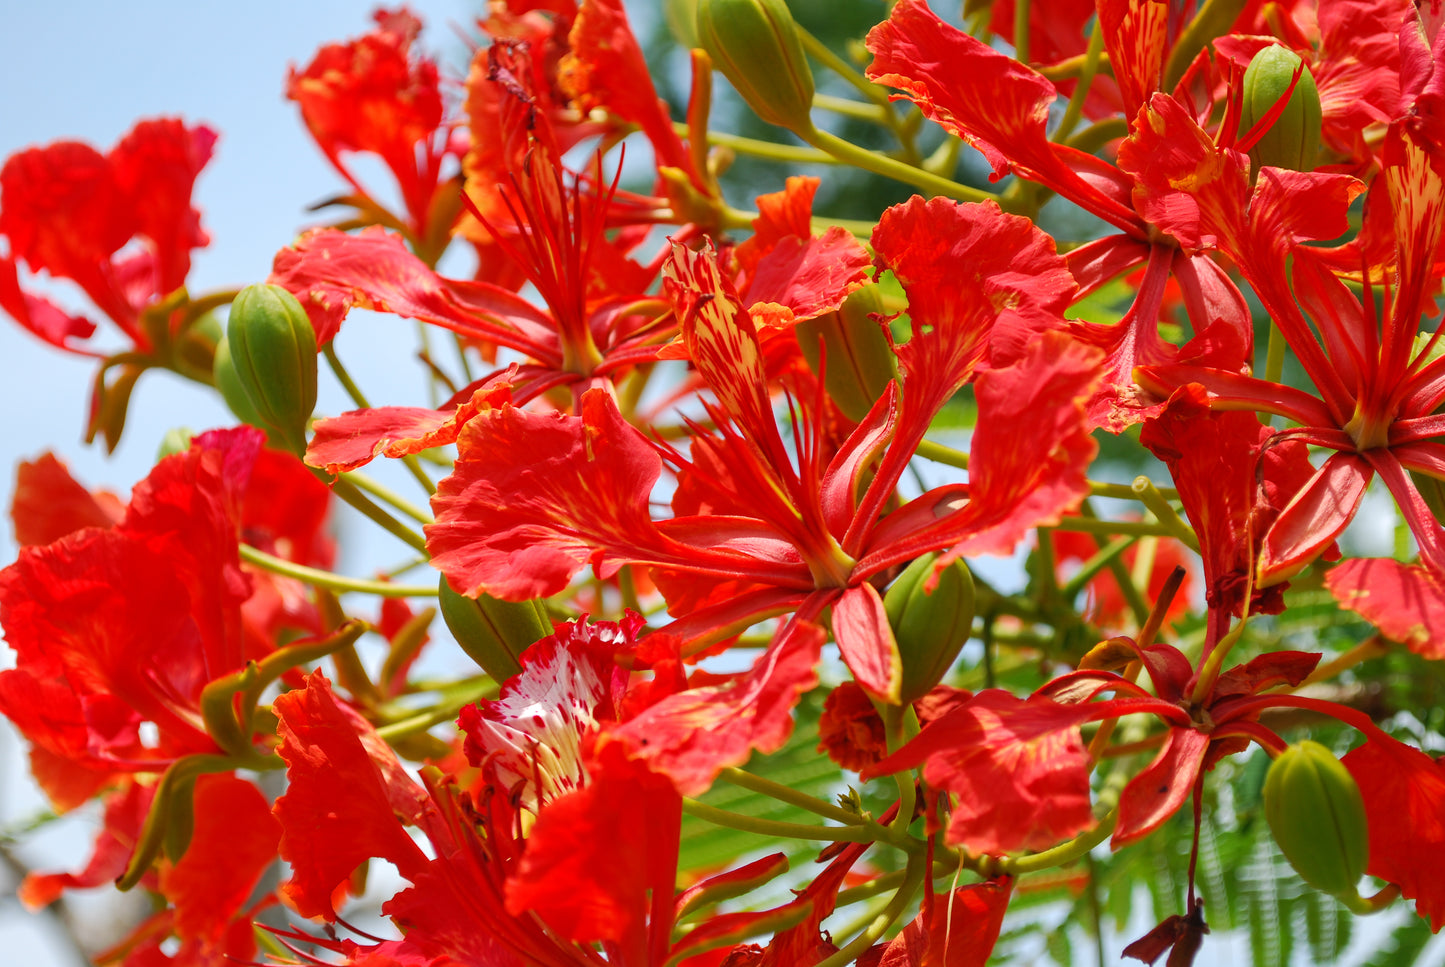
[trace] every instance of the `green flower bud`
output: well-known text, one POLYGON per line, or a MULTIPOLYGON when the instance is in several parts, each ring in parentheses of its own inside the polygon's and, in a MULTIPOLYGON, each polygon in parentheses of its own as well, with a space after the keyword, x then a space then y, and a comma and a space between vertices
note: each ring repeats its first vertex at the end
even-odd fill
POLYGON ((1341 897, 1357 897, 1357 885, 1368 863, 1368 830, 1362 795, 1350 772, 1326 747, 1311 740, 1291 746, 1270 764, 1263 791, 1265 815, 1275 839, 1287 860, 1307 883, 1324 892, 1341 897))
POLYGON ((784 0, 698 0, 696 17, 698 42, 751 108, 766 122, 800 133, 814 130, 810 114, 815 89, 813 79, 794 20, 784 0))
POLYGON ((439 606, 445 622, 463 650, 494 680, 501 683, 522 672, 520 656, 526 648, 554 631, 540 600, 517 602, 504 601, 484 594, 471 598, 453 591, 443 575, 439 587, 439 606))
POLYGON ((317 398, 317 350, 315 332, 302 306, 289 292, 276 285, 256 284, 244 288, 232 304, 228 327, 229 354, 238 381, 263 424, 294 452, 305 452, 306 426, 317 398))
POLYGON ((931 594, 924 589, 937 561, 938 554, 929 554, 915 560, 895 581, 884 597, 884 608, 897 643, 903 667, 900 704, 906 705, 926 694, 942 680, 971 634, 974 611, 975 588, 968 568, 961 560, 955 561, 939 573, 937 585, 931 594))
POLYGON ((883 392, 889 381, 896 379, 896 356, 880 324, 871 315, 884 311, 879 286, 866 285, 850 294, 840 310, 797 324, 795 331, 803 356, 815 373, 825 365, 824 382, 829 395, 847 417, 860 422, 883 392))
MULTIPOLYGON (((1256 167, 1266 165, 1302 171, 1311 171, 1320 146, 1322 111, 1318 90, 1308 67, 1304 66, 1290 100, 1272 127, 1261 136, 1249 153, 1256 167)), ((1241 137, 1272 109, 1288 89, 1295 72, 1302 64, 1300 56, 1282 46, 1274 45, 1258 52, 1250 62, 1243 79, 1243 105, 1239 130, 1241 137)))
POLYGON ((228 339, 223 336, 217 345, 213 361, 213 377, 215 385, 230 410, 243 423, 265 429, 265 426, 241 383, 231 356, 228 339))

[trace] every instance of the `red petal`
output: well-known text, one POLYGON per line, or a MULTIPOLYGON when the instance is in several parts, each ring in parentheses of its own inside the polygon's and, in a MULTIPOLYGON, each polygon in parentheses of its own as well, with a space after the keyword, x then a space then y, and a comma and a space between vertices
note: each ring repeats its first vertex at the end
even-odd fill
POLYGON ((848 231, 835 227, 814 238, 811 220, 812 201, 819 183, 818 178, 788 177, 784 191, 758 196, 759 217, 753 220, 754 235, 735 249, 734 256, 747 279, 745 299, 755 317, 759 314, 759 302, 780 307, 779 319, 764 320, 763 326, 804 320, 838 308, 848 293, 862 284, 872 259, 860 243, 848 231))
POLYGON ((1218 247, 1234 252, 1246 251, 1249 237, 1246 213, 1249 195, 1247 156, 1227 148, 1219 148, 1179 101, 1157 92, 1149 99, 1147 111, 1119 150, 1119 167, 1136 178, 1139 210, 1148 221, 1172 236, 1190 253, 1218 247))
POLYGON ((875 59, 866 72, 872 81, 903 89, 925 114, 984 153, 998 178, 1017 167, 1024 176, 1041 181, 1124 229, 1133 228, 1139 220, 1127 202, 1129 187, 1115 169, 1075 151, 1050 145, 1046 133, 1047 114, 1058 93, 1052 84, 1034 71, 939 19, 922 0, 904 0, 895 5, 889 19, 872 30, 865 43, 875 59), (1070 165, 1083 168, 1095 184, 1076 173, 1070 165))
POLYGON ((160 891, 175 907, 175 932, 182 940, 218 938, 250 894, 263 873, 275 859, 281 831, 264 796, 251 784, 232 775, 206 775, 197 780, 194 797, 195 828, 187 851, 174 866, 161 871, 160 891))
MULTIPOLYGON (((1251 414, 1239 412, 1210 413, 1204 394, 1196 386, 1178 391, 1162 414, 1144 426, 1140 441, 1168 465, 1188 517, 1201 543, 1208 605, 1238 615, 1248 577, 1253 567, 1251 525, 1257 535, 1313 474, 1305 445, 1295 441, 1270 442, 1275 433, 1251 414), (1266 483, 1265 503, 1261 507, 1258 483, 1261 475, 1266 483)), ((1250 611, 1279 609, 1277 593, 1270 603, 1257 594, 1250 611)))
POLYGON ((762 350, 754 323, 741 304, 730 281, 723 275, 714 252, 710 248, 696 253, 674 242, 664 273, 668 291, 681 319, 688 354, 726 412, 775 463, 784 459, 767 387, 768 383, 762 350))
POLYGON ((901 656, 878 591, 868 582, 859 586, 848 588, 833 605, 831 625, 842 656, 859 685, 872 696, 883 702, 898 704, 903 672, 901 656))
POLYGON ((117 307, 96 295, 114 292, 113 282, 103 276, 111 257, 137 231, 135 216, 117 183, 109 161, 92 147, 78 142, 58 142, 48 146, 32 148, 11 156, 0 171, 0 232, 8 237, 13 258, 23 259, 32 270, 75 280, 108 312, 117 307))
POLYGON ((341 150, 375 152, 400 174, 415 169, 415 145, 430 136, 441 123, 443 110, 436 64, 422 58, 412 62, 410 48, 421 22, 409 14, 404 19, 382 24, 378 30, 345 44, 330 44, 322 47, 304 71, 291 70, 286 95, 300 105, 302 116, 321 149, 335 162, 341 150))
POLYGON ((1021 700, 1001 690, 988 690, 931 724, 903 749, 861 774, 864 780, 923 765, 925 779, 934 786, 957 794, 958 802, 947 829, 947 841, 976 853, 1003 855, 1025 849, 1042 850, 1094 826, 1089 790, 1090 758, 1081 741, 1080 726, 1097 710, 1087 706, 1065 706, 1044 698, 1021 700))
POLYGON ((910 317, 914 322, 914 336, 898 350, 911 391, 940 392, 933 385, 946 378, 952 380, 945 393, 967 381, 970 370, 986 355, 991 366, 1000 367, 1016 362, 1043 332, 1064 328, 1063 316, 1077 289, 1064 260, 1056 253, 1054 241, 1025 218, 1003 212, 993 202, 965 206, 940 197, 927 201, 917 197, 885 211, 872 238, 880 263, 894 272, 908 295, 910 317))
POLYGON ((884 951, 876 967, 984 967, 997 941, 1012 891, 1013 881, 1006 877, 976 884, 956 890, 942 897, 930 897, 922 911, 884 951))
POLYGON ((689 155, 673 128, 669 109, 656 93, 640 46, 630 27, 622 0, 582 0, 567 39, 571 49, 558 68, 558 82, 584 114, 599 106, 639 126, 652 144, 658 166, 669 166, 694 175, 689 155))
POLYGON ((1169 7, 1154 0, 1105 0, 1099 4, 1099 22, 1102 29, 1113 75, 1119 86, 1125 119, 1132 124, 1146 98, 1157 90, 1169 47, 1169 7))
POLYGON ((1097 351, 1074 342, 1062 333, 1045 333, 1016 365, 983 373, 975 384, 980 416, 972 441, 970 502, 953 529, 970 531, 952 554, 1009 553, 1030 528, 1056 523, 1064 513, 1072 512, 1089 490, 1083 474, 1097 450, 1083 419, 1082 407, 1099 379, 1101 358, 1097 351))
POLYGON ((1263 690, 1283 685, 1299 686, 1317 666, 1322 654, 1294 651, 1277 651, 1257 656, 1245 664, 1234 667, 1220 675, 1211 694, 1215 700, 1234 695, 1254 695, 1263 690))
POLYGON ((529 835, 520 866, 507 882, 507 911, 515 916, 531 911, 567 939, 582 942, 611 941, 620 945, 625 963, 662 963, 669 945, 681 819, 681 797, 668 780, 626 755, 621 744, 604 740, 589 766, 590 783, 545 805, 529 835))
POLYGON ((279 695, 273 706, 279 720, 280 754, 287 762, 289 788, 273 808, 283 830, 279 852, 292 866, 292 878, 281 890, 302 916, 335 919, 331 895, 364 860, 378 856, 392 861, 404 877, 413 878, 428 861, 401 824, 403 820, 417 822, 429 807, 425 794, 407 775, 393 753, 363 718, 337 702, 325 677, 317 670, 306 679, 306 687, 279 695))
POLYGON ((1084 418, 1083 405, 1095 390, 1101 372, 1102 354, 1060 333, 1046 333, 1017 365, 985 372, 975 384, 981 419, 972 439, 971 486, 947 485, 925 494, 884 518, 871 535, 866 554, 854 569, 855 576, 872 574, 892 564, 952 545, 950 554, 1007 553, 1035 526, 1054 523, 1078 506, 1089 488, 1084 472, 1097 449, 1084 418))
POLYGON ((329 229, 307 232, 295 246, 278 251, 269 281, 288 289, 304 306, 315 328, 319 347, 334 338, 349 310, 354 307, 373 309, 439 325, 466 336, 511 347, 556 363, 556 338, 546 317, 511 291, 480 283, 453 283, 437 275, 407 249, 401 237, 372 226, 356 236, 329 229))
POLYGON ((123 511, 115 495, 105 492, 93 495, 74 479, 63 464, 52 454, 45 454, 33 462, 22 462, 17 470, 16 489, 11 511, 17 543, 23 546, 50 544, 73 532, 88 527, 111 528, 121 520, 123 511))
POLYGON ((12 259, 0 256, 0 307, 22 326, 46 342, 61 349, 82 354, 91 354, 70 344, 72 340, 86 340, 95 332, 95 324, 81 315, 70 315, 48 300, 23 291, 20 286, 16 263, 12 259))
POLYGON ((190 203, 195 180, 210 158, 218 134, 203 124, 189 129, 180 120, 171 118, 140 121, 109 153, 116 184, 133 209, 137 231, 154 242, 157 274, 153 287, 156 295, 166 295, 182 285, 190 271, 191 249, 208 245, 209 239, 200 224, 200 213, 190 203))
POLYGON ((1399 885, 1405 897, 1416 900, 1417 911, 1431 921, 1431 929, 1438 932, 1445 923, 1445 881, 1439 874, 1445 859, 1445 771, 1437 760, 1380 732, 1341 759, 1359 785, 1364 800, 1369 832, 1368 874, 1399 885))
POLYGON ((499 405, 507 400, 507 386, 486 386, 458 405, 436 410, 413 407, 381 407, 347 412, 337 417, 318 420, 313 426, 314 434, 307 448, 306 464, 337 474, 363 466, 378 456, 396 458, 455 442, 463 427, 481 408, 499 405))
POLYGON ((1343 562, 1329 571, 1325 578, 1326 585, 1343 608, 1356 612, 1375 625, 1390 639, 1403 643, 1411 650, 1428 658, 1445 658, 1445 582, 1431 570, 1418 566, 1408 566, 1395 560, 1354 558, 1343 562))
MULTIPOLYGON (((208 680, 199 634, 192 612, 192 598, 177 574, 175 562, 114 531, 86 530, 44 548, 24 548, 17 563, 0 573, 0 617, 21 672, 35 669, 48 680, 62 678, 82 701, 98 695, 112 696, 159 727, 162 741, 173 754, 214 750, 215 745, 200 727, 197 714, 200 691, 208 680)), ((41 711, 13 708, 6 714, 27 719, 41 711)), ((104 736, 93 736, 85 745, 104 748, 104 736)))
POLYGON ((458 441, 459 456, 452 474, 442 481, 431 502, 437 521, 425 528, 434 564, 462 594, 483 592, 516 601, 560 593, 578 570, 595 559, 602 568, 628 560, 656 561, 665 543, 650 519, 648 499, 661 470, 661 458, 621 416, 605 390, 592 390, 583 395, 581 417, 533 414, 510 406, 481 413, 467 425, 458 441))
POLYGON ((754 748, 767 755, 781 747, 792 730, 792 711, 800 695, 817 684, 816 667, 825 635, 820 627, 795 620, 786 632, 776 639, 750 670, 726 684, 689 689, 663 699, 623 725, 609 731, 608 736, 626 743, 632 755, 670 778, 683 795, 694 796, 708 789, 721 768, 744 764, 754 748))
POLYGON ((32 912, 48 905, 69 889, 90 889, 110 884, 124 873, 152 801, 155 787, 128 782, 123 789, 108 796, 105 805, 103 828, 96 838, 94 849, 86 867, 79 873, 29 874, 17 889, 17 898, 32 912))
POLYGON ((555 633, 526 648, 521 657, 523 670, 505 683, 497 699, 463 708, 459 725, 466 737, 464 751, 470 762, 484 770, 489 782, 509 795, 518 806, 536 812, 542 804, 584 785, 588 774, 581 757, 585 737, 597 732, 602 722, 617 722, 625 675, 616 664, 615 654, 633 648, 642 619, 633 612, 623 623, 572 621, 559 624, 555 633))
POLYGON ((1199 774, 1210 739, 1207 734, 1191 728, 1169 728, 1164 745, 1153 761, 1134 777, 1125 788, 1120 799, 1118 824, 1113 835, 1112 848, 1117 850, 1150 834, 1172 816, 1188 797, 1199 774))
POLYGON ((1266 532, 1260 544, 1259 561, 1259 582, 1266 586, 1287 579, 1300 571, 1326 551, 1352 519, 1373 476, 1369 461, 1356 454, 1337 453, 1330 456, 1312 478, 1294 496, 1266 532))
POLYGON ((240 564, 238 548, 244 495, 264 440, 263 433, 249 426, 210 432, 195 438, 190 451, 164 458, 134 490, 121 530, 172 561, 172 570, 185 584, 193 602, 192 612, 202 638, 198 659, 205 662, 207 680, 241 669, 245 663, 240 627, 239 605, 251 594, 252 587, 240 564))

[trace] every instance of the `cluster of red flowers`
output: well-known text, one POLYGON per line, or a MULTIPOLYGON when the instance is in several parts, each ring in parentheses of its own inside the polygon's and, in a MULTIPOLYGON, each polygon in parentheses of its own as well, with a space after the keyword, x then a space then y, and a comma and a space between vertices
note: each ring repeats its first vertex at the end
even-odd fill
MULTIPOLYGON (((1195 5, 1138 0, 998 0, 964 32, 916 0, 900 0, 867 35, 861 72, 794 25, 784 0, 698 0, 689 102, 679 122, 658 94, 621 0, 492 0, 460 100, 417 44, 422 24, 405 9, 378 12, 370 34, 324 48, 286 87, 319 147, 349 186, 343 217, 279 250, 263 297, 187 293, 190 250, 208 242, 189 196, 217 135, 174 119, 143 121, 107 155, 68 141, 19 153, 0 170, 0 308, 46 342, 99 358, 90 431, 115 444, 136 379, 159 366, 219 390, 246 425, 209 431, 159 462, 126 503, 80 486, 52 456, 22 466, 13 513, 21 556, 0 574, 0 620, 16 665, 0 674, 0 709, 30 741, 33 774, 60 812, 103 798, 104 828, 85 870, 26 879, 27 904, 114 881, 153 892, 159 910, 100 960, 138 967, 266 962, 398 967, 982 966, 1028 877, 1153 835, 1192 798, 1197 838, 1210 771, 1255 743, 1276 760, 1264 801, 1279 846, 1310 884, 1367 913, 1404 894, 1437 931, 1445 921, 1445 772, 1358 708, 1302 691, 1392 647, 1445 659, 1445 354, 1429 324, 1445 263, 1445 32, 1438 8, 1381 0, 1195 5), (355 306, 449 330, 462 374, 424 353, 442 405, 368 405, 330 344, 355 306), (740 153, 848 163, 926 190, 864 225, 814 214, 819 178, 787 177, 740 212, 723 197, 729 160, 740 153), (327 519, 333 495, 355 505, 440 572, 440 587, 336 575, 327 519), (1288 584, 1306 579, 1379 631, 1345 655, 1279 650, 1257 629, 1293 607, 1288 584), (815 743, 835 765, 835 803, 769 778, 758 766, 796 740, 805 695, 825 695, 815 743), (1402 517, 1400 559, 1342 559, 1338 542, 1377 475, 1402 517), (1341 722, 1365 741, 1342 758, 1303 759, 1262 713, 1281 708, 1341 722), (758 114, 812 146, 781 145, 709 130, 715 66, 758 114), (376 860, 406 881, 382 906, 395 939, 335 929, 376 860), (1137 441, 1168 469, 1169 484, 1092 481, 1101 435, 1137 441), (110 356, 87 349, 96 323, 45 300, 27 278, 72 280, 129 342, 110 356), (753 835, 722 867, 684 862, 683 817, 753 835), (876 121, 899 142, 893 154, 864 150, 813 124, 825 109, 876 121), (967 560, 1032 548, 1027 586, 999 588, 971 574, 967 560), (812 822, 760 819, 709 802, 715 784, 771 798, 812 822), (430 514, 360 472, 378 458, 403 462, 430 499, 430 514), (359 408, 314 417, 316 357, 323 352, 359 408), (1094 217, 1087 239, 1057 239, 1039 227, 1044 202, 1094 217), (990 685, 1002 649, 1036 668, 1026 694, 990 685), (481 666, 452 681, 416 673, 414 662, 452 650, 481 666), (953 180, 965 144, 986 158, 998 195, 953 180), (808 55, 856 87, 862 101, 815 95, 808 55), (1271 332, 1259 369, 1245 286, 1265 309, 1271 332), (788 874, 790 852, 823 842, 812 877, 788 874), (829 918, 840 906, 889 896, 852 927, 829 918), (475 254, 471 278, 438 272, 453 246, 475 254), (1137 513, 1097 517, 1091 496, 1137 500, 1137 513), (355 155, 379 159, 395 184, 366 185, 355 155), (929 434, 964 420, 967 454, 929 434), (944 146, 925 160, 916 141, 925 121, 944 146), (1330 828, 1301 855, 1293 828, 1322 828, 1330 828), (226 335, 209 314, 235 299, 226 335)), ((1192 866, 1186 907, 1124 952, 1188 964, 1206 931, 1192 866)))

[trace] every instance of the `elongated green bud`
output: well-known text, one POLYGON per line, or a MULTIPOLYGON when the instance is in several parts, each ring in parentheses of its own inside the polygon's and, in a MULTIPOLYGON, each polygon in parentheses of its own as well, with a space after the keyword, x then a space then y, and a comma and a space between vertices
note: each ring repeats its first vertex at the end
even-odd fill
POLYGON ((1275 123, 1262 135, 1249 152, 1255 166, 1266 165, 1302 171, 1311 171, 1320 146, 1322 111, 1318 89, 1308 68, 1294 52, 1282 46, 1274 45, 1258 52, 1250 62, 1243 79, 1243 106, 1239 129, 1241 136, 1267 114, 1288 90, 1296 70, 1303 70, 1289 101, 1275 123))
POLYGON ((939 572, 937 585, 931 594, 925 590, 938 556, 929 554, 915 560, 895 581, 884 597, 884 609, 896 639, 903 667, 899 704, 905 705, 925 695, 942 680, 971 634, 974 611, 975 588, 968 567, 959 559, 939 572))
POLYGON ((229 354, 238 382, 263 424, 294 452, 305 452, 306 424, 315 406, 317 394, 317 350, 315 332, 301 304, 282 287, 256 283, 243 289, 232 304, 227 335, 229 354))
POLYGON ((439 604, 444 621, 464 651, 495 681, 501 684, 522 671, 520 656, 526 648, 554 631, 540 600, 521 602, 505 601, 483 594, 474 599, 454 592, 443 575, 439 587, 439 604))
POLYGON ((1357 897, 1357 885, 1368 863, 1368 829, 1362 795, 1350 772, 1326 747, 1311 740, 1289 746, 1271 765, 1263 789, 1264 810, 1272 833, 1284 856, 1305 881, 1323 892, 1342 897, 1357 897))
POLYGON ((814 82, 793 17, 784 0, 697 0, 697 39, 701 46, 758 116, 767 122, 800 133, 814 130, 810 113, 815 90, 814 82))
POLYGON ((217 345, 213 361, 213 376, 216 387, 228 407, 236 417, 244 423, 264 429, 265 425, 261 419, 240 381, 231 356, 228 339, 223 336, 217 345))
POLYGON ((824 368, 824 384, 830 396, 849 419, 860 422, 883 392, 890 381, 896 378, 896 356, 879 324, 871 315, 884 311, 879 286, 867 285, 851 293, 839 310, 798 324, 795 331, 802 354, 815 373, 824 368))

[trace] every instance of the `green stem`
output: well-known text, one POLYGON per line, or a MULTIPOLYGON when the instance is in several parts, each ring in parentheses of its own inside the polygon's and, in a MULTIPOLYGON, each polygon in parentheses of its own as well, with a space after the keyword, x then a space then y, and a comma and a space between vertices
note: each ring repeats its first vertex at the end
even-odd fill
MULTIPOLYGON (((323 353, 332 371, 352 401, 361 409, 372 409, 371 404, 351 377, 335 352, 334 340, 323 346, 323 353)), ((407 469, 426 491, 430 495, 435 493, 436 487, 420 464, 415 455, 409 454, 400 458, 407 469)))
POLYGON ((1104 33, 1096 17, 1077 83, 1064 114, 1052 137, 1055 142, 1065 142, 1082 117, 1083 108, 1093 80, 1097 73, 1101 57, 1104 50, 1104 33))
POLYGON ((809 811, 825 818, 849 825, 866 824, 869 820, 859 815, 776 782, 738 768, 728 767, 719 774, 719 778, 732 784, 809 811))
POLYGON ((888 114, 875 104, 861 102, 819 93, 814 95, 813 104, 816 109, 824 110, 842 116, 877 123, 887 123, 888 114))
POLYGON ((1358 915, 1369 915, 1377 913, 1391 905, 1398 899, 1401 893, 1400 887, 1395 884, 1388 884, 1376 894, 1367 898, 1359 896, 1357 892, 1353 895, 1347 894, 1337 896, 1349 910, 1358 915))
POLYGON ((908 184, 930 193, 970 202, 998 201, 993 194, 976 189, 901 162, 891 157, 856 146, 826 131, 814 129, 800 134, 813 146, 853 166, 908 184))
POLYGON ((1206 0, 1194 18, 1176 39, 1163 72, 1160 90, 1165 93, 1172 93, 1195 57, 1208 43, 1228 30, 1245 6, 1247 0, 1206 0))
POLYGON ((816 232, 820 232, 832 227, 841 227, 856 237, 866 240, 870 238, 877 226, 876 222, 853 219, 847 219, 824 216, 814 215, 811 220, 812 229, 816 232))
POLYGON ((886 91, 878 85, 870 81, 852 65, 806 30, 799 27, 797 33, 806 52, 820 63, 832 70, 845 80, 867 99, 880 107, 887 108, 891 112, 892 104, 886 91))
MULTIPOLYGON (((1016 0, 1014 11, 1014 21, 1013 25, 1014 35, 1015 58, 1020 64, 1027 65, 1030 59, 1030 24, 1031 4, 1030 0, 1016 0)), ((1096 29, 1095 33, 1101 33, 1096 29)))
POLYGON ((433 585, 418 586, 348 577, 294 563, 261 551, 249 545, 243 543, 238 546, 241 559, 254 566, 270 572, 300 580, 304 583, 342 593, 351 592, 372 594, 384 597, 436 597, 439 589, 433 585))
POLYGON ((1088 153, 1093 153, 1109 142, 1128 135, 1129 131, 1127 123, 1121 118, 1111 118, 1092 124, 1069 140, 1068 145, 1088 153))
POLYGON ((1139 539, 1135 537, 1120 537, 1101 548, 1083 564, 1078 572, 1060 589, 1062 600, 1071 602, 1083 588, 1090 581, 1139 539))
POLYGON ((890 903, 855 937, 839 950, 819 963, 816 967, 841 967, 852 962, 884 935, 909 906, 927 874, 928 862, 922 854, 912 854, 909 859, 904 881, 890 903))
POLYGON ((968 469, 969 461, 969 454, 943 445, 924 438, 915 450, 916 455, 932 461, 961 469, 968 469))
MULTIPOLYGON (((399 522, 370 500, 355 484, 344 478, 338 478, 330 485, 335 495, 400 540, 422 553, 427 553, 425 538, 399 522)), ((325 481, 327 475, 315 470, 317 477, 325 481)))
POLYGON ((334 374, 351 400, 361 409, 372 409, 371 405, 360 389, 351 377, 335 352, 334 340, 327 343, 323 348, 323 354, 334 374))
POLYGON ((1375 634, 1329 662, 1319 666, 1307 678, 1294 688, 1283 687, 1279 690, 1295 691, 1322 681, 1328 681, 1342 672, 1368 660, 1385 656, 1389 651, 1389 645, 1381 635, 1375 634))
POLYGON ((1016 876, 1062 866, 1081 858, 1111 835, 1117 822, 1118 810, 1116 806, 1091 830, 1069 841, 1045 851, 1020 857, 1008 857, 998 861, 998 870, 1016 876))
POLYGON ((424 732, 437 725, 454 720, 463 707, 479 700, 496 694, 496 684, 489 679, 473 684, 471 688, 459 695, 455 695, 433 708, 404 719, 378 727, 377 734, 387 742, 392 742, 411 735, 424 732))
MULTIPOLYGON (((891 705, 878 703, 879 710, 884 726, 887 749, 891 756, 921 731, 918 720, 911 704, 891 705)), ((917 793, 915 780, 911 770, 904 770, 893 774, 899 793, 898 813, 890 825, 895 832, 905 835, 913 820, 913 814, 917 805, 917 793)))
MULTIPOLYGON (((878 115, 867 119, 878 121, 886 125, 897 139, 911 161, 918 160, 914 136, 917 128, 911 128, 901 122, 887 91, 881 86, 874 83, 825 44, 805 30, 799 29, 799 36, 807 53, 821 64, 835 72, 852 86, 878 110, 878 115)), ((815 105, 829 109, 820 99, 823 95, 816 95, 814 101, 815 105)))
MULTIPOLYGON (((1089 481, 1090 495, 1096 497, 1104 497, 1129 500, 1138 500, 1140 496, 1135 492, 1133 484, 1123 484, 1089 481)), ((1177 489, 1160 487, 1155 484, 1155 489, 1167 500, 1178 500, 1177 489)))
POLYGON ((871 843, 879 839, 878 830, 887 832, 887 828, 873 824, 873 829, 860 825, 834 827, 767 820, 726 811, 689 798, 683 798, 683 812, 718 826, 751 832, 761 836, 829 842, 871 843))
POLYGON ((1092 518, 1076 518, 1071 517, 1061 520, 1054 528, 1058 530, 1110 535, 1161 536, 1173 536, 1160 522, 1130 521, 1116 521, 1092 518))
POLYGON ((1171 535, 1197 553, 1201 552, 1198 538, 1194 531, 1178 514, 1148 477, 1141 475, 1136 478, 1131 488, 1137 497, 1155 516, 1171 535))
MULTIPOLYGON (((717 131, 709 131, 706 139, 711 144, 728 148, 737 153, 785 163, 838 164, 837 160, 827 153, 811 148, 783 144, 717 131)), ((687 134, 686 124, 675 124, 674 128, 682 134, 687 134)))
POLYGON ((416 521, 423 524, 434 523, 434 517, 428 512, 419 508, 374 479, 357 471, 344 472, 341 477, 354 484, 361 490, 374 496, 416 521))
MULTIPOLYGON (((1105 564, 1113 576, 1135 619, 1141 626, 1146 623, 1151 608, 1118 554, 1106 558, 1105 564)), ((1080 510, 1080 520, 1097 520, 1089 502, 1085 501, 1080 510)))
POLYGON ((1285 341, 1277 323, 1271 320, 1267 346, 1264 377, 1266 381, 1278 384, 1282 382, 1285 351, 1285 341))

